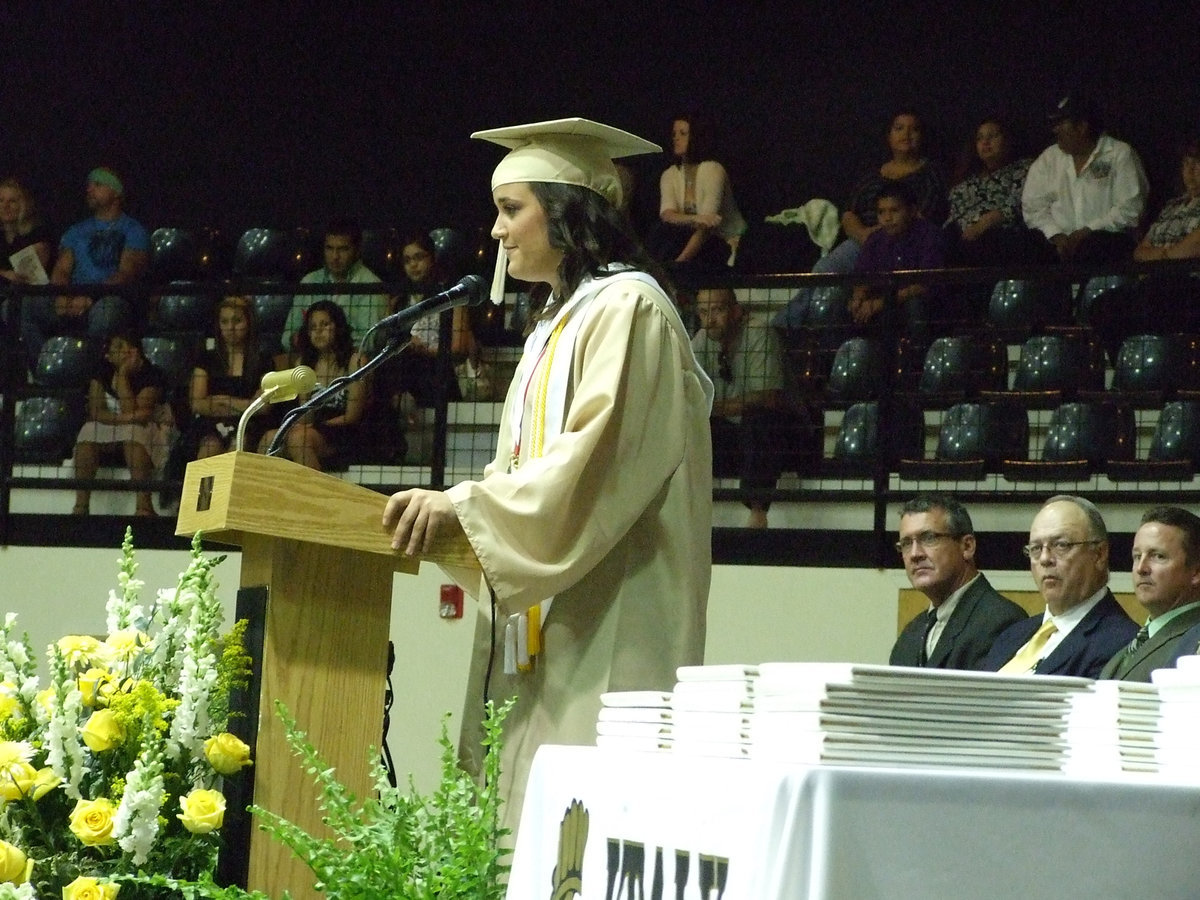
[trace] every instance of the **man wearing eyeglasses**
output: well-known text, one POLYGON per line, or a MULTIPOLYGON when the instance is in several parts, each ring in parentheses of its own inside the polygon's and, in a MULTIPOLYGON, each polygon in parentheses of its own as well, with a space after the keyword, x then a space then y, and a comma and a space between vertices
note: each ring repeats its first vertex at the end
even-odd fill
POLYGON ((906 501, 900 512, 899 540, 895 543, 911 585, 930 600, 929 610, 913 619, 900 634, 888 661, 893 665, 954 669, 977 669, 996 638, 1006 628, 1026 618, 1023 608, 999 594, 979 571, 976 562, 976 541, 969 513, 961 503, 949 496, 929 495, 906 501))
POLYGON ((1178 648, 1187 653, 1195 653, 1197 640, 1188 641, 1185 632, 1200 626, 1200 517, 1179 507, 1161 506, 1148 510, 1143 516, 1133 544, 1133 583, 1136 596, 1149 615, 1147 622, 1128 646, 1118 651, 1102 670, 1100 678, 1150 682, 1152 670, 1170 665, 1178 648))
POLYGON ((1099 510, 1089 501, 1078 496, 1058 495, 1048 499, 1033 520, 1025 550, 1030 562, 1032 576, 1047 605, 1044 614, 1032 616, 1008 628, 998 637, 982 668, 1007 674, 1040 674, 1097 677, 1107 661, 1133 639, 1139 627, 1126 615, 1109 590, 1109 550, 1107 530, 1099 510))

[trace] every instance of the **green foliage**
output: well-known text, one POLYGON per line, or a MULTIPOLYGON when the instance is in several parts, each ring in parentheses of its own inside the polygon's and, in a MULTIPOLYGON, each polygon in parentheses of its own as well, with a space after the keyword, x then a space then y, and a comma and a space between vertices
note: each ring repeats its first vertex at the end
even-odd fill
MULTIPOLYGON (((511 701, 497 710, 489 705, 485 728, 485 786, 480 786, 459 767, 444 721, 440 737, 442 778, 438 787, 428 798, 420 795, 410 779, 406 790, 392 787, 380 765, 373 766, 374 796, 361 801, 343 785, 281 704, 276 707, 287 728, 288 742, 319 790, 319 804, 333 838, 313 836, 298 826, 260 807, 251 807, 263 830, 290 848, 314 873, 317 890, 332 900, 503 900, 507 850, 499 845, 507 830, 501 826, 502 801, 498 792, 502 723, 512 705, 511 701)), ((190 900, 260 900, 263 894, 218 887, 207 880, 187 883, 170 881, 190 900)))

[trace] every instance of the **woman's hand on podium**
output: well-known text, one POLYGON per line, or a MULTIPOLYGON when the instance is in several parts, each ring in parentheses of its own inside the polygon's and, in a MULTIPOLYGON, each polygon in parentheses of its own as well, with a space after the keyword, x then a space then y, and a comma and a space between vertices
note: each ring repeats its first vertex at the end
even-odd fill
POLYGON ((437 539, 448 539, 462 533, 462 527, 452 503, 442 491, 412 489, 393 494, 387 502, 382 521, 383 529, 393 531, 391 545, 396 551, 403 548, 405 555, 410 556, 429 553, 437 539))

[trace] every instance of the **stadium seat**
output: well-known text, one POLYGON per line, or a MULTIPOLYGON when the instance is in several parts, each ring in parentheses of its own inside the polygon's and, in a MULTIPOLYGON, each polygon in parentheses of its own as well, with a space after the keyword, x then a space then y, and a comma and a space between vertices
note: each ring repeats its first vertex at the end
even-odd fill
POLYGON ((1086 479, 1113 460, 1132 460, 1134 456, 1136 425, 1132 409, 1110 403, 1069 402, 1061 405, 1052 412, 1038 460, 1006 459, 1000 466, 1004 478, 1011 481, 1077 481, 1086 479))
POLYGON ((213 274, 214 260, 211 234, 203 229, 192 229, 169 227, 161 227, 152 231, 149 269, 152 280, 156 282, 184 280, 191 281, 208 278, 213 274))
POLYGON ((894 402, 889 405, 890 422, 884 430, 880 428, 879 401, 867 401, 853 404, 844 413, 836 438, 831 459, 821 463, 822 474, 828 477, 871 477, 881 462, 890 470, 901 458, 915 458, 921 455, 924 442, 924 419, 920 409, 906 402, 894 402))
POLYGON ((309 239, 307 233, 300 230, 291 230, 267 228, 250 228, 242 233, 235 247, 232 268, 233 274, 241 278, 295 281, 313 264, 311 253, 304 245, 309 239))
POLYGON ((881 350, 878 344, 864 337, 855 337, 847 340, 839 347, 834 357, 826 391, 829 401, 840 404, 848 404, 863 400, 873 399, 878 396, 883 384, 885 368, 881 350))
MULTIPOLYGON (((165 332, 188 331, 208 333, 213 327, 217 296, 208 292, 198 294, 167 294, 158 298, 155 320, 155 330, 165 332)), ((178 288, 178 285, 168 285, 168 289, 178 288)))
POLYGON ((998 471, 1002 460, 1023 458, 1027 455, 1029 435, 1027 412, 1017 404, 958 403, 947 410, 942 420, 934 460, 902 459, 898 464, 898 474, 904 480, 980 480, 986 473, 998 471))
POLYGON ((1106 469, 1110 479, 1114 481, 1184 481, 1192 479, 1200 462, 1200 401, 1173 401, 1164 405, 1160 413, 1145 460, 1111 460, 1106 469))
POLYGON ((1104 385, 1102 358, 1094 353, 1092 345, 1078 335, 1046 334, 1029 337, 1022 346, 1011 390, 987 390, 979 392, 982 399, 1004 401, 1018 401, 1030 408, 1052 408, 1071 398, 1080 390, 1102 390, 1104 385))
POLYGON ((50 387, 77 387, 86 389, 97 368, 104 350, 97 340, 81 336, 55 335, 46 339, 39 352, 33 375, 34 384, 50 387))
POLYGON ((1080 398, 1084 400, 1110 399, 1137 408, 1145 409, 1160 408, 1175 390, 1186 384, 1187 374, 1178 342, 1174 336, 1145 334, 1130 336, 1123 341, 1116 361, 1111 388, 1103 392, 1080 392, 1080 398))
POLYGON ((43 396, 29 396, 17 401, 14 422, 14 461, 23 464, 58 464, 71 456, 74 443, 85 418, 86 401, 82 391, 43 396))

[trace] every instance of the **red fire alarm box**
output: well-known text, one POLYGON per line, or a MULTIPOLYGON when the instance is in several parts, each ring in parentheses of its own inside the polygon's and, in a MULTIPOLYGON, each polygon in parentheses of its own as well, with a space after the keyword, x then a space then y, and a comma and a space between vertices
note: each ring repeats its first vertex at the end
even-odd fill
POLYGON ((439 616, 446 619, 460 619, 463 614, 463 592, 460 586, 452 584, 444 584, 440 586, 439 616))

